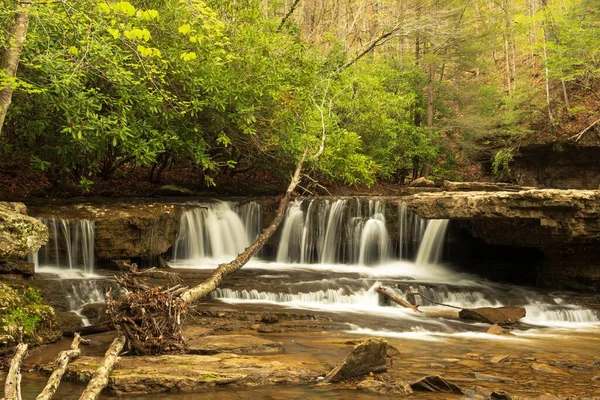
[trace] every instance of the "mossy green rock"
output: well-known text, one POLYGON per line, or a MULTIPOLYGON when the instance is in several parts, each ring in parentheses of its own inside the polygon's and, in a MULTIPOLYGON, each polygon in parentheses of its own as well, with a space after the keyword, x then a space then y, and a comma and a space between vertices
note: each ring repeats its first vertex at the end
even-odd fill
POLYGON ((26 215, 26 206, 21 203, 16 203, 0 202, 0 258, 11 258, 16 257, 21 258, 36 251, 44 244, 48 241, 48 231, 45 225, 34 218, 26 215))

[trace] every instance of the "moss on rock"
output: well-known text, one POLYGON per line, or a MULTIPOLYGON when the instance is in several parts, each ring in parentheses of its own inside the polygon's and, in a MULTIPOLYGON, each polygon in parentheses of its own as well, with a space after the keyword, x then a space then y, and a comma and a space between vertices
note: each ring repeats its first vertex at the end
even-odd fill
POLYGON ((21 203, 14 203, 0 202, 0 258, 11 258, 16 257, 21 258, 38 250, 41 246, 47 242, 49 236, 47 227, 36 219, 25 214, 27 208, 21 203))

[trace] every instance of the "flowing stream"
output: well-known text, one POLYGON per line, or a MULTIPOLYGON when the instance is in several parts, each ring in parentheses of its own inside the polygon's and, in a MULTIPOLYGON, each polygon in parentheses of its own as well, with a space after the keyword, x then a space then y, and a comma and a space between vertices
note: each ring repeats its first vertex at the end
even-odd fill
MULTIPOLYGON (((477 325, 438 319, 428 320, 400 307, 383 305, 376 289, 381 285, 392 287, 401 295, 409 289, 437 302, 464 308, 510 306, 522 306, 528 310, 517 334, 526 335, 535 328, 563 328, 594 329, 600 326, 597 313, 574 303, 570 293, 549 293, 539 290, 489 282, 477 276, 456 271, 456 267, 441 264, 447 220, 423 220, 402 205, 398 206, 395 228, 386 218, 386 207, 382 201, 353 199, 323 200, 303 199, 289 205, 272 253, 253 258, 240 273, 240 278, 227 281, 211 295, 217 300, 231 304, 257 304, 346 315, 351 332, 432 340, 447 335, 470 335, 473 330, 482 330, 477 325), (389 229, 398 229, 396 235, 390 235, 389 229), (254 270, 250 277, 244 275, 246 270, 254 270)), ((260 227, 258 204, 240 206, 223 202, 216 204, 207 204, 183 214, 179 239, 175 247, 172 266, 176 268, 211 269, 224 260, 228 260, 243 250, 260 227)), ((415 300, 423 307, 444 309, 416 295, 415 300)))

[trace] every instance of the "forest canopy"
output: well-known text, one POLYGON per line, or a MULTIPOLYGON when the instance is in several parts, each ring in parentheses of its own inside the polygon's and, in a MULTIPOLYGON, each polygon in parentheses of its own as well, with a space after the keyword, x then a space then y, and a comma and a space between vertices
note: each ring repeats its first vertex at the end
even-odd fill
POLYGON ((51 182, 69 182, 89 191, 96 180, 143 171, 149 181, 159 182, 165 169, 178 168, 194 171, 199 186, 211 186, 224 176, 262 172, 285 182, 303 150, 323 148, 322 157, 307 159, 310 176, 351 185, 371 185, 381 180, 398 183, 423 175, 436 179, 468 179, 473 165, 482 160, 493 160, 494 172, 502 174, 512 154, 522 143, 543 140, 560 140, 587 125, 596 116, 600 98, 596 87, 600 71, 600 6, 596 0, 409 1, 363 0, 157 0, 123 1, 91 0, 46 2, 5 0, 0 1, 0 43, 4 66, 10 51, 16 14, 27 13, 29 23, 16 77, 0 70, 0 93, 9 86, 14 90, 0 137, 0 150, 6 162, 34 172, 51 182))

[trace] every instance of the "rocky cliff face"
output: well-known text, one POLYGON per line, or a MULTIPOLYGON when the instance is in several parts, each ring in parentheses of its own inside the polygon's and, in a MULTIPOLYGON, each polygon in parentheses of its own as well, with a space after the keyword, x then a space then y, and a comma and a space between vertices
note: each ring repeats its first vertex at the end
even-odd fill
POLYGON ((519 153, 515 155, 510 167, 517 184, 549 188, 574 189, 599 189, 600 183, 600 145, 594 143, 566 144, 555 144, 531 146, 523 148, 519 153))
POLYGON ((531 248, 541 250, 543 258, 537 272, 538 282, 546 285, 584 289, 600 290, 600 190, 575 190, 537 189, 514 192, 457 192, 423 193, 401 199, 422 217, 460 220, 473 237, 481 239, 485 244, 508 246, 504 251, 511 251, 511 246, 517 254, 523 248, 531 248))
POLYGON ((37 217, 75 219, 84 219, 95 221, 95 246, 96 256, 101 260, 107 260, 156 256, 164 253, 170 248, 176 239, 179 222, 184 207, 172 204, 158 203, 151 203, 139 201, 121 201, 108 204, 95 204, 91 203, 71 205, 56 205, 34 206, 30 207, 31 214, 37 217))

